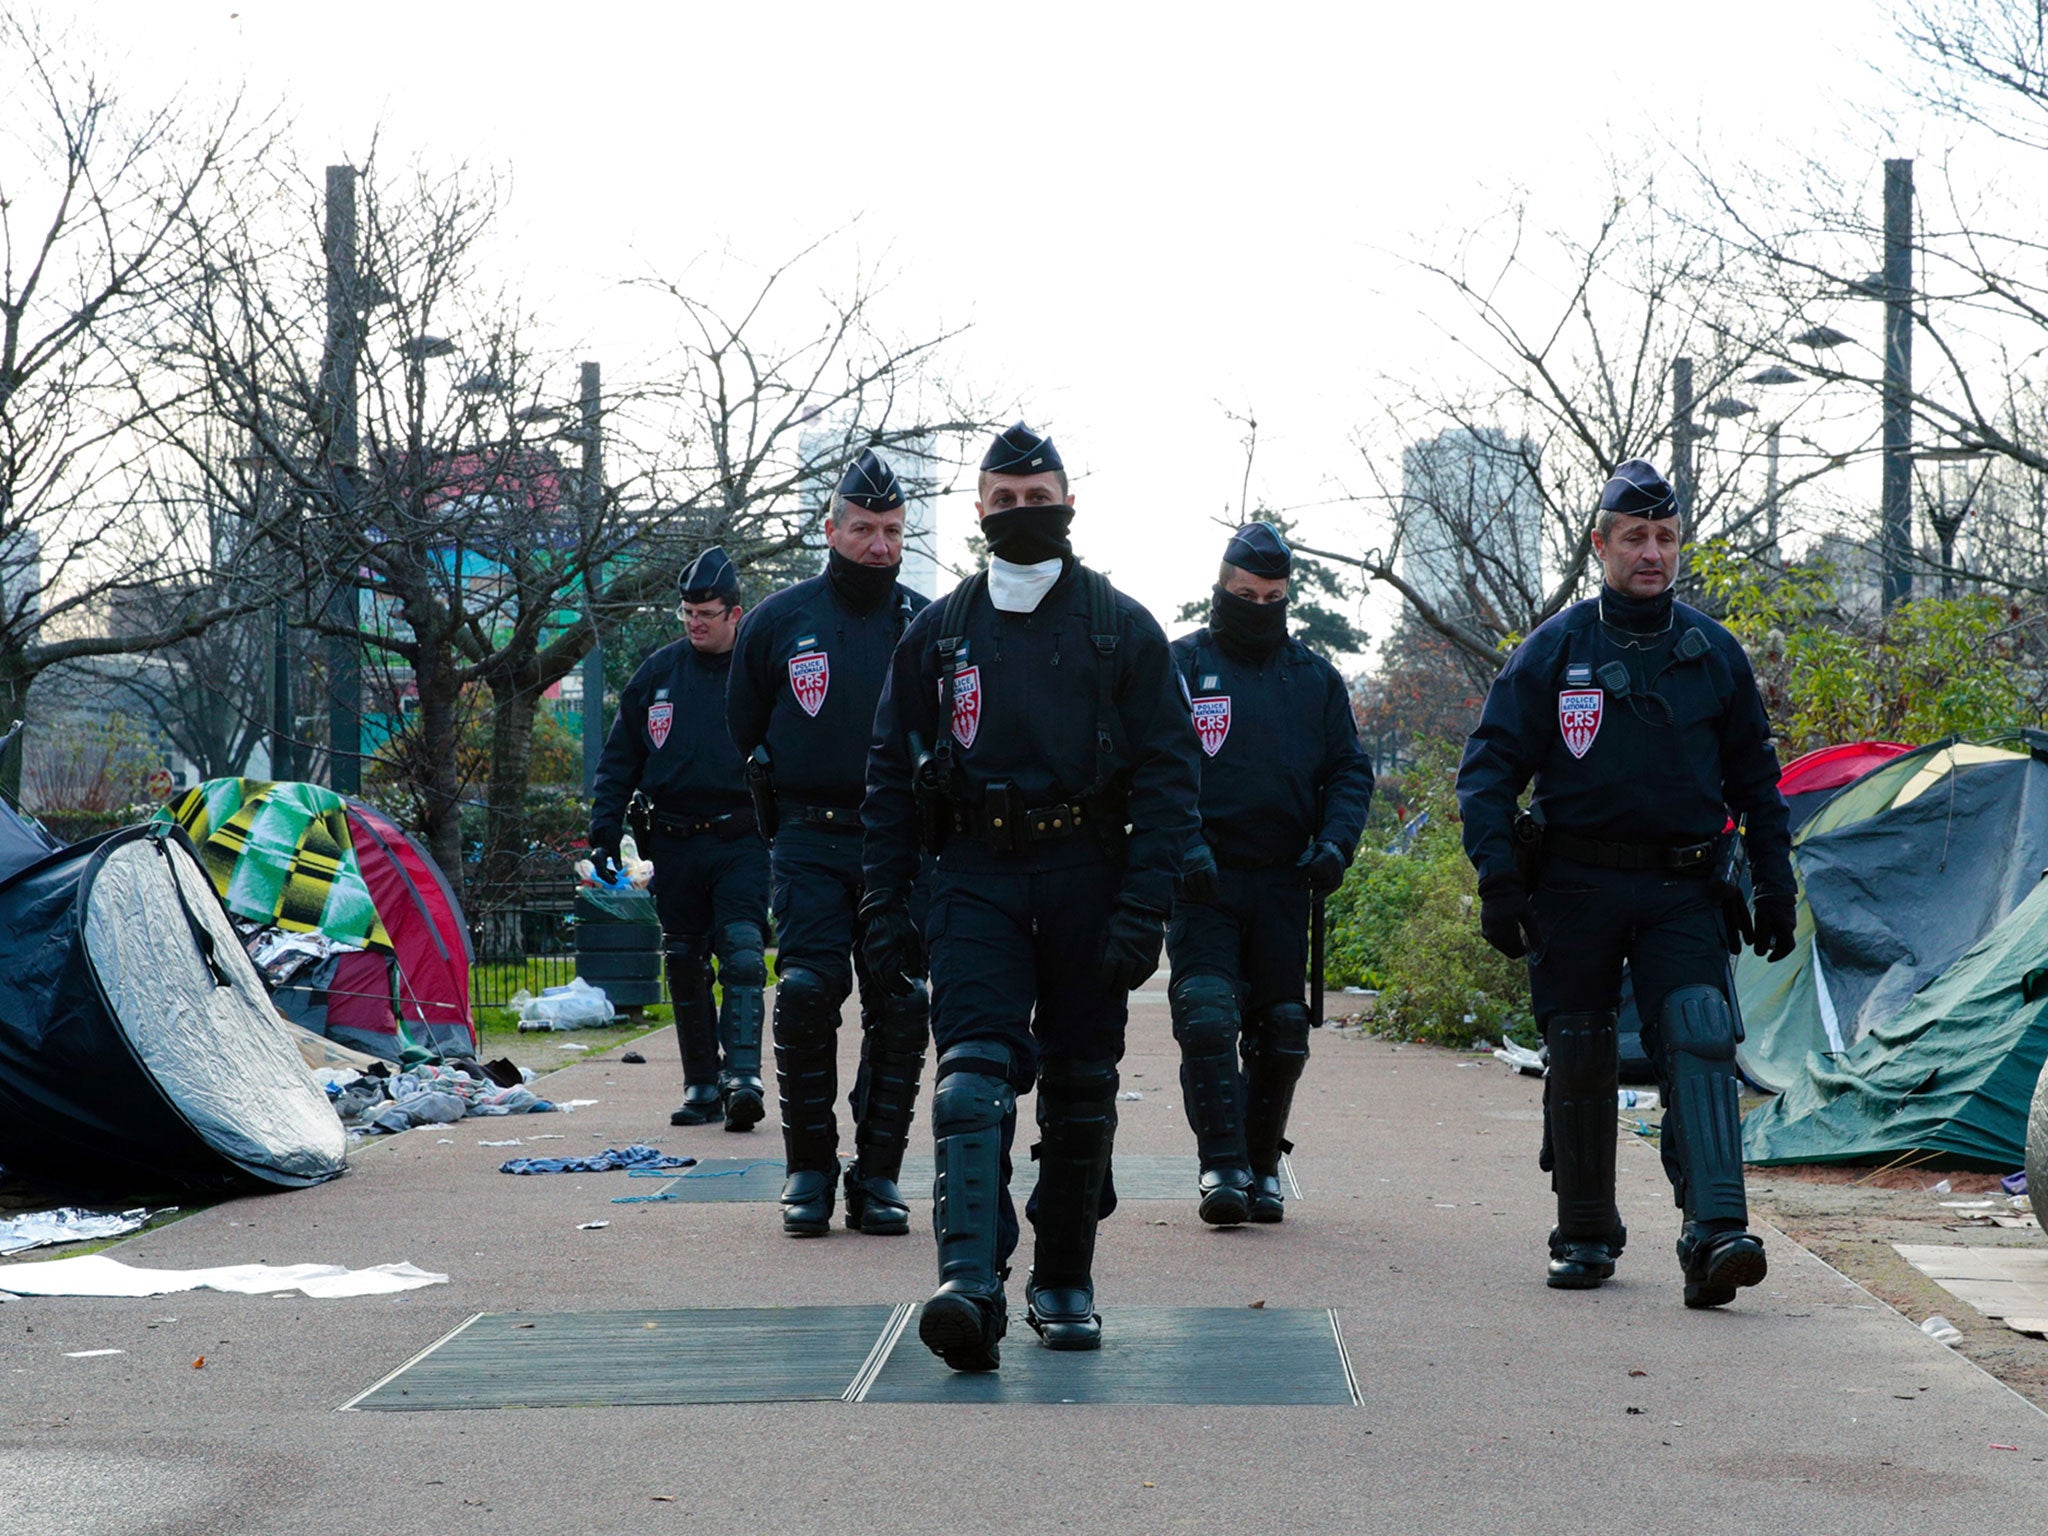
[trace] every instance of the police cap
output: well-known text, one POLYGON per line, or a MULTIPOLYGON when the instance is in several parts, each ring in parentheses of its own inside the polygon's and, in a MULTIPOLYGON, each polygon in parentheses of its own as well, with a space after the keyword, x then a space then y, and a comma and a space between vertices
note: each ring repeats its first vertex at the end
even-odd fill
POLYGON ((993 439, 980 464, 981 472, 1025 476, 1054 471, 1064 472, 1064 465, 1056 448, 1050 439, 1032 429, 1020 420, 993 439))
POLYGON ((887 512, 901 509, 904 505, 904 497, 897 478, 889 465, 869 447, 848 467, 839 484, 837 494, 841 500, 874 512, 887 512))
POLYGON ((1277 528, 1269 522, 1261 520, 1246 524, 1233 535, 1224 552, 1225 562, 1252 575, 1270 579, 1287 577, 1291 570, 1291 550, 1277 528))
POLYGON ((700 554, 683 569, 678 578, 678 588, 683 602, 707 602, 718 598, 735 603, 740 596, 739 576, 736 568, 721 546, 713 546, 700 554))
POLYGON ((1678 507, 1675 491, 1662 474, 1646 460, 1638 458, 1621 463, 1603 488, 1598 510, 1658 520, 1677 515, 1678 507))

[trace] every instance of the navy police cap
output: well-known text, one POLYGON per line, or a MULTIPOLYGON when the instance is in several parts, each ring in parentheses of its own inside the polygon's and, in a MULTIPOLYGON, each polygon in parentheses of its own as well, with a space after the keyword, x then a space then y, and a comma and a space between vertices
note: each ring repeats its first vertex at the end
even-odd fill
POLYGON ((864 450, 846 471, 838 487, 838 496, 841 500, 874 512, 884 512, 902 509, 904 497, 897 478, 889 465, 870 448, 864 450))
POLYGON ((1291 549, 1272 523, 1261 520, 1246 524, 1233 535, 1224 554, 1225 562, 1252 575, 1270 579, 1287 577, 1291 570, 1291 549))
POLYGON ((1675 491, 1663 475, 1646 460, 1638 458, 1621 463, 1603 488, 1599 503, 1599 510, 1658 520, 1674 516, 1679 512, 1675 491))
POLYGON ((1056 448, 1049 438, 1033 430, 1020 420, 994 438, 980 463, 980 471, 997 474, 1026 475, 1065 470, 1056 448))
POLYGON ((681 599, 686 602, 705 602, 717 599, 737 601, 740 591, 738 571, 721 546, 713 546, 699 555, 684 568, 677 579, 681 599))

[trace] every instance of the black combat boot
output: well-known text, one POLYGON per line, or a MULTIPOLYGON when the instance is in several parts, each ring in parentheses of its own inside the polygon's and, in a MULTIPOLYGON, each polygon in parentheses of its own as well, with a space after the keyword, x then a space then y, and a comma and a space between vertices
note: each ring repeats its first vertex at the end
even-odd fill
POLYGON ((1287 1004, 1268 1009, 1264 1038, 1246 1050, 1246 1135, 1252 1179, 1249 1216, 1254 1223, 1278 1223, 1284 1219, 1284 1196, 1279 1167, 1281 1155, 1294 1149, 1284 1135, 1296 1089, 1306 1065, 1309 1022, 1305 1005, 1287 1004))
POLYGON ((715 1018, 710 1006, 705 959, 699 950, 670 946, 665 955, 677 1039, 684 1068, 685 1093, 682 1104, 670 1115, 671 1126, 707 1125, 723 1117, 723 1098, 719 1083, 719 1050, 715 1018))
POLYGON ((775 1050, 786 1158, 786 1180, 780 1199, 785 1234, 798 1237, 823 1236, 829 1231, 838 1181, 837 1128, 833 1102, 836 1090, 836 1029, 841 1001, 816 972, 793 963, 778 980, 775 1015, 775 1050))
POLYGON ((1246 1137, 1244 1112, 1245 1082, 1238 1061, 1239 1013, 1235 986, 1226 978, 1206 972, 1176 978, 1169 993, 1175 1037, 1183 1053, 1180 1073, 1185 1111, 1196 1140, 1199 1158, 1198 1217, 1211 1226, 1236 1226, 1248 1220, 1253 1182, 1246 1137))
POLYGON ((909 1232, 909 1209, 897 1183, 910 1130, 929 1035, 926 993, 922 983, 914 983, 910 991, 882 999, 862 1038, 862 1062, 853 1097, 856 1157, 844 1174, 846 1227, 873 1235, 900 1235, 909 1232))
POLYGON ((1092 1350, 1101 1347, 1101 1319, 1094 1306, 1092 1260, 1117 1121, 1116 1093, 1119 1077, 1114 1063, 1055 1060, 1044 1065, 1038 1087, 1039 1171, 1034 1213, 1035 1237, 1033 1267, 1026 1284, 1027 1320, 1046 1347, 1057 1350, 1092 1350))
POLYGON ((1551 1235, 1546 1284, 1557 1289, 1592 1289, 1611 1277, 1627 1237, 1615 1201, 1616 1117, 1618 1059, 1614 1013, 1555 1014, 1544 1027, 1549 1050, 1545 1092, 1546 1119, 1558 1216, 1551 1235))
POLYGON ((934 1214, 940 1285, 920 1312, 919 1339, 954 1371, 994 1371, 1000 1366, 1000 1341, 1007 1327, 1002 1217, 1007 1169, 1006 1149, 1016 1114, 1016 1090, 989 1069, 1008 1070, 1008 1049, 994 1044, 973 1043, 953 1046, 942 1059, 933 1103, 936 1173, 934 1214), (947 1071, 949 1061, 961 1062, 968 1069, 947 1071))

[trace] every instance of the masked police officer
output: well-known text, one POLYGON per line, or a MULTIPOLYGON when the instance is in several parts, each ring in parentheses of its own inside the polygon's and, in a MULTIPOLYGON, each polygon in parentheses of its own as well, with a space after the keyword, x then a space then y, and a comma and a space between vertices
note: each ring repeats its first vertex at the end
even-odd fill
POLYGON ((840 1008, 859 979, 862 1019, 861 1065, 851 1097, 856 1160, 845 1172, 846 1224, 865 1233, 907 1234, 910 1214, 897 1185, 928 1040, 927 997, 921 980, 872 976, 858 947, 861 869, 860 805, 874 711, 897 641, 926 599, 900 585, 905 499, 892 469, 869 449, 845 472, 826 523, 826 572, 775 594, 754 609, 741 627, 726 699, 733 742, 749 760, 758 813, 773 839, 773 909, 779 949, 774 1031, 787 1171, 781 1202, 784 1231, 798 1237, 828 1232, 839 1173, 835 1096, 840 1008))
POLYGON ((1092 1270, 1096 1225, 1113 1203, 1108 1177, 1129 994, 1157 969, 1173 883, 1196 826, 1197 746, 1161 629, 1146 611, 1075 560, 1067 539, 1074 501, 1055 445, 1020 422, 997 437, 982 459, 977 506, 991 564, 914 620, 896 653, 877 713, 864 807, 868 965, 878 976, 918 970, 923 942, 908 908, 920 843, 939 846, 928 924, 937 1082, 932 1109, 938 1171, 935 1218, 941 1284, 920 1315, 921 1340, 956 1370, 995 1370, 1007 1318, 1003 1281, 1019 1232, 1008 1190, 1017 1095, 1036 1084, 1040 1135, 1027 1318, 1049 1348, 1099 1348, 1092 1270))
POLYGON ((1562 1289, 1592 1288, 1611 1276, 1627 1235, 1615 1206, 1617 1009, 1622 964, 1630 965, 1647 1049, 1664 1092, 1663 1158, 1685 1220, 1678 1244, 1687 1307, 1723 1306, 1768 1270, 1762 1243, 1747 1231, 1728 955, 1747 936, 1773 962, 1792 952, 1795 915, 1788 818, 1764 709, 1744 650, 1720 624, 1672 598, 1682 535, 1674 491, 1647 461, 1623 462, 1602 491, 1593 544, 1604 568, 1601 592, 1553 617, 1519 645, 1495 681, 1462 760, 1458 784, 1466 850, 1480 876, 1482 932, 1506 956, 1528 956, 1534 1007, 1548 1044, 1545 1141, 1559 1207, 1547 1283, 1562 1289), (1754 918, 1738 871, 1741 848, 1754 872, 1754 918), (1516 798, 1533 781, 1531 812, 1518 820, 1516 798), (1746 836, 1722 833, 1733 816, 1746 824, 1746 836))
POLYGON ((1348 690, 1333 666, 1286 633, 1291 551, 1271 524, 1254 521, 1238 531, 1226 547, 1208 626, 1172 643, 1173 662, 1187 688, 1202 753, 1200 837, 1188 856, 1168 935, 1173 1030, 1182 1052, 1183 1103, 1200 1152, 1199 1216, 1212 1225, 1281 1221, 1285 1212, 1278 1168, 1295 1087, 1306 1064, 1311 1021, 1304 997, 1310 905, 1336 889, 1363 833, 1373 784, 1372 768, 1359 743, 1348 690))
POLYGON ((764 1116, 761 1057, 768 858, 749 800, 741 762, 725 723, 725 687, 741 613, 737 572, 722 548, 712 547, 682 570, 678 613, 687 635, 647 657, 627 684, 599 765, 593 792, 590 847, 601 872, 615 866, 629 802, 637 788, 651 804, 640 851, 654 863, 653 894, 664 937, 670 993, 684 1066, 685 1100, 670 1118, 675 1125, 704 1124, 722 1117, 729 1131, 751 1130, 764 1116), (713 1017, 710 959, 716 954, 723 1011, 713 1017))

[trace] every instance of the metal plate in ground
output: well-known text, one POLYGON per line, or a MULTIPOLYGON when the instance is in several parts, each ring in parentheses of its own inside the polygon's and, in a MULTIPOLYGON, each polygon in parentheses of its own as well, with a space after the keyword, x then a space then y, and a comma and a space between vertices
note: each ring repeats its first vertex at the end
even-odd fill
POLYGON ((863 1306, 680 1310, 584 1313, 482 1313, 343 1407, 359 1409, 415 1411, 525 1407, 630 1406, 840 1400, 871 1365, 879 1341, 900 1325, 907 1307, 863 1306))
POLYGON ((1166 1405, 1355 1405, 1361 1402, 1333 1310, 1268 1308, 1114 1308, 1104 1314, 1103 1348, 1092 1352, 1053 1352, 1042 1347, 1023 1321, 1022 1308, 1013 1303, 999 1373, 964 1374, 951 1371, 919 1343, 915 1314, 858 1400, 871 1403, 1166 1405))
MULTIPOLYGON (((783 1181, 783 1164, 777 1160, 709 1158, 679 1175, 639 1172, 636 1177, 662 1176, 670 1181, 649 1194, 624 1197, 617 1203, 663 1201, 720 1202, 776 1201, 783 1181)), ((1193 1200, 1199 1173, 1198 1160, 1190 1155, 1118 1154, 1114 1166, 1115 1187, 1120 1200, 1193 1200)), ((899 1187, 907 1199, 930 1200, 934 1178, 934 1161, 928 1153, 905 1156, 899 1187)), ((1020 1160, 1012 1189, 1017 1199, 1028 1198, 1033 1179, 1029 1163, 1020 1160)), ((1282 1177, 1290 1199, 1302 1198, 1291 1159, 1282 1157, 1282 1177)))

